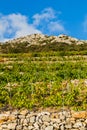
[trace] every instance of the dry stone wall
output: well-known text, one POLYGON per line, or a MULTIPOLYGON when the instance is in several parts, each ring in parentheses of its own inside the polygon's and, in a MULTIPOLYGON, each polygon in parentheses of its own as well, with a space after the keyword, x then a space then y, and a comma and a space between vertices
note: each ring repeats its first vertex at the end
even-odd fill
POLYGON ((85 111, 78 112, 67 110, 50 112, 46 111, 38 112, 31 112, 27 110, 23 110, 19 111, 15 110, 16 111, 12 111, 2 112, 0 114, 0 130, 87 130, 87 112, 85 111))

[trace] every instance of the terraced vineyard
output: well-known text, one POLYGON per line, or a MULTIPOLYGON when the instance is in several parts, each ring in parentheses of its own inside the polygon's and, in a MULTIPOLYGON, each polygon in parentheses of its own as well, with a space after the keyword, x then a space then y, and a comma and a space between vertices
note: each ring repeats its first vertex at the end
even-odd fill
POLYGON ((0 108, 11 108, 9 107, 16 108, 26 108, 30 109, 30 108, 51 107, 59 107, 57 108, 65 107, 69 107, 73 109, 80 110, 86 110, 87 106, 87 55, 70 55, 66 56, 66 55, 61 56, 62 52, 60 55, 58 52, 39 52, 35 53, 31 53, 13 54, 0 54, 0 108))

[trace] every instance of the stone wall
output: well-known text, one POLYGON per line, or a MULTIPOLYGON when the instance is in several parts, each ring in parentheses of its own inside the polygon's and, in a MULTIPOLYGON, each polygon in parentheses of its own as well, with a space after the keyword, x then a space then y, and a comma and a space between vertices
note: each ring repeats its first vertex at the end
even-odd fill
POLYGON ((15 110, 14 111, 10 111, 2 112, 0 114, 0 130, 87 130, 87 112, 85 111, 77 112, 68 110, 58 111, 49 112, 47 111, 43 111, 31 112, 27 110, 23 110, 19 111, 15 110))

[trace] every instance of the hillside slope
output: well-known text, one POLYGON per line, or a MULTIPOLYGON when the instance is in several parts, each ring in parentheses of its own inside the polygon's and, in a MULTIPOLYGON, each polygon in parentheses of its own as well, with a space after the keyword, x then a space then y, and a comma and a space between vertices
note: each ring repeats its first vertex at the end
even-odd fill
POLYGON ((78 51, 87 50, 87 41, 81 40, 76 39, 66 35, 53 36, 49 36, 41 34, 34 34, 30 35, 27 36, 23 37, 22 37, 12 40, 0 44, 0 52, 3 53, 15 53, 30 52, 34 52, 49 51, 73 51, 71 50, 76 51, 78 51))

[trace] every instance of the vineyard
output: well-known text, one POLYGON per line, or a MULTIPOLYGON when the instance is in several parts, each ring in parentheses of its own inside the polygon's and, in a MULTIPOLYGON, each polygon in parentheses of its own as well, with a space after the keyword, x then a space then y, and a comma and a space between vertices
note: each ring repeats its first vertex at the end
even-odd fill
POLYGON ((26 108, 30 109, 43 107, 56 107, 60 108, 63 107, 67 107, 78 110, 86 110, 87 106, 87 56, 85 51, 84 53, 86 54, 81 54, 82 52, 73 52, 66 52, 68 53, 60 52, 62 53, 56 52, 51 52, 44 52, 28 53, 8 54, 0 54, 0 109, 11 108, 26 108))

